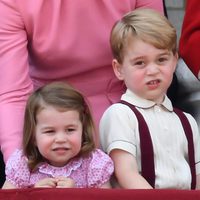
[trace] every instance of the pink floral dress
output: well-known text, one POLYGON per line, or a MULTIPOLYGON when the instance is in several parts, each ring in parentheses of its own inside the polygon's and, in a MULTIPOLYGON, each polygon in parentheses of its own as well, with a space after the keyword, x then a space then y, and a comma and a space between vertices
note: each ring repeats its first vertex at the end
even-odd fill
POLYGON ((27 158, 23 154, 22 150, 16 150, 9 159, 6 165, 6 180, 13 184, 18 188, 23 188, 32 187, 35 183, 44 178, 51 177, 55 177, 62 176, 71 178, 75 181, 76 187, 81 188, 99 187, 103 184, 107 182, 110 178, 114 170, 113 163, 110 157, 99 149, 94 150, 89 156, 82 158, 77 158, 71 161, 66 165, 62 167, 54 167, 47 163, 41 163, 38 168, 34 172, 30 172, 27 163, 27 158))

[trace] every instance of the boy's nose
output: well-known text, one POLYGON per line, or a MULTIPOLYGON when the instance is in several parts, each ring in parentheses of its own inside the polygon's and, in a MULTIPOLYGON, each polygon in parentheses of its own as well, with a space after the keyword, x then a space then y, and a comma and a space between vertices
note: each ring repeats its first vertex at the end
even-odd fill
POLYGON ((151 64, 149 64, 147 68, 147 74, 155 74, 159 72, 159 66, 158 68, 157 64, 153 63, 151 64))

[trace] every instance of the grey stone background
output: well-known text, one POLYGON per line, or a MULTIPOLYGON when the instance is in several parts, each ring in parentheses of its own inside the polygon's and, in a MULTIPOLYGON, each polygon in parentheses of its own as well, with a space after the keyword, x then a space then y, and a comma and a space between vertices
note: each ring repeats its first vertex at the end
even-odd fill
POLYGON ((166 10, 167 8, 167 13, 169 21, 173 24, 177 31, 178 40, 179 42, 181 32, 182 24, 185 12, 185 8, 186 0, 165 0, 166 10))

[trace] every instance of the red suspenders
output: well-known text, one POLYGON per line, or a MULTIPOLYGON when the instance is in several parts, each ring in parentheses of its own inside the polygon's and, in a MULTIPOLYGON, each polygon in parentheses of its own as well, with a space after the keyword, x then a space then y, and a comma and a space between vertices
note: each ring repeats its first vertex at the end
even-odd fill
MULTIPOLYGON (((135 106, 125 101, 120 101, 120 103, 124 104, 130 107, 133 112, 134 112, 136 116, 138 121, 140 138, 141 159, 141 170, 142 175, 149 183, 152 187, 155 187, 155 177, 154 158, 153 147, 151 138, 149 130, 147 125, 142 115, 135 107, 135 106)), ((192 177, 191 188, 191 189, 195 189, 196 183, 196 173, 195 166, 194 151, 193 136, 191 127, 189 122, 187 118, 182 111, 179 110, 174 108, 174 112, 178 115, 183 126, 188 142, 188 147, 189 163, 192 177)))
POLYGON ((188 143, 188 152, 189 162, 191 173, 192 178, 191 185, 191 189, 195 189, 196 187, 196 177, 195 160, 194 144, 193 141, 193 135, 192 131, 191 126, 187 118, 184 113, 180 110, 176 108, 174 108, 174 112, 178 115, 181 121, 188 143))

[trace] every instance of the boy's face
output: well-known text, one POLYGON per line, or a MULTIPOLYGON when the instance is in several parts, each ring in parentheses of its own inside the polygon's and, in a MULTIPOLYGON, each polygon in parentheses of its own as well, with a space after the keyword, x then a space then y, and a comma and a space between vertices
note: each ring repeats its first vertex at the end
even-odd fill
POLYGON ((158 103, 162 102, 169 86, 170 86, 176 66, 177 62, 178 56, 167 50, 159 49, 148 43, 146 43, 139 39, 134 38, 128 45, 126 50, 124 54, 124 59, 122 64, 118 64, 117 60, 113 60, 113 68, 116 75, 119 79, 124 81, 128 89, 129 89, 137 95, 145 99, 151 100, 158 103))

